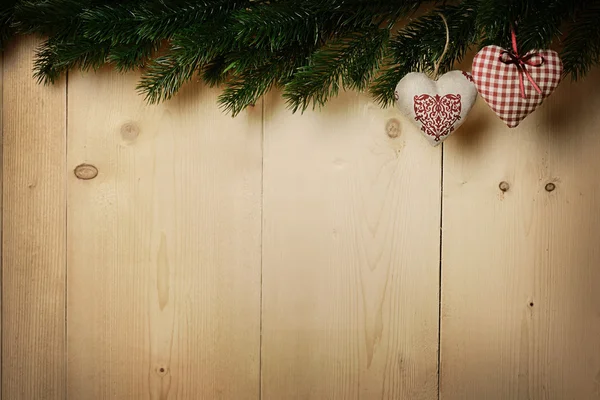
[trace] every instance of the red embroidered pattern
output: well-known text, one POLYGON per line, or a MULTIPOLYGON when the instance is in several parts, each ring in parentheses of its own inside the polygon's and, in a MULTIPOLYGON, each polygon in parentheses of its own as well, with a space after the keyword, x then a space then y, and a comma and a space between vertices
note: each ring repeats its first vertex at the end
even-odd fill
POLYGON ((421 130, 426 134, 434 137, 436 142, 448 135, 453 131, 455 122, 460 119, 461 107, 461 98, 460 94, 449 94, 442 96, 438 95, 432 96, 426 94, 414 97, 414 102, 415 120, 419 121, 422 125, 421 130))
POLYGON ((468 80, 473 83, 474 83, 474 79, 471 74, 467 73, 469 72, 462 71, 462 73, 465 77, 468 80))

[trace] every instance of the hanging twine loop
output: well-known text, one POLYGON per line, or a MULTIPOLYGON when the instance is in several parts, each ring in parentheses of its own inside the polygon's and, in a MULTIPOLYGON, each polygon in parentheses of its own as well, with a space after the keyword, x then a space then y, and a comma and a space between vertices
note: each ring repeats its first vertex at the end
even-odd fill
POLYGON ((505 64, 514 64, 518 71, 521 97, 525 99, 527 98, 525 91, 524 80, 524 76, 527 78, 537 92, 541 95, 542 91, 532 77, 527 69, 527 66, 536 67, 540 67, 546 61, 543 57, 536 53, 530 53, 525 56, 520 56, 518 52, 516 34, 513 28, 511 29, 512 51, 502 51, 499 60, 505 64), (537 56, 539 60, 532 60, 537 56))
POLYGON ((441 56, 440 57, 434 65, 433 78, 437 81, 438 77, 439 68, 449 48, 450 37, 449 32, 449 28, 446 19, 442 13, 437 14, 441 17, 445 26, 446 34, 446 41, 444 49, 441 56))

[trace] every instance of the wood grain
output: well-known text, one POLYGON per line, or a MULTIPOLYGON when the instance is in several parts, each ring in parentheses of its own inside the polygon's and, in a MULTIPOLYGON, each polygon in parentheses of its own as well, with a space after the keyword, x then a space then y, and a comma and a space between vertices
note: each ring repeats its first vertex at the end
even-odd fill
POLYGON ((276 94, 266 102, 264 171, 263 297, 263 399, 437 399, 438 291, 440 185, 440 149, 432 148, 407 121, 397 121, 394 109, 382 110, 362 95, 346 94, 335 100, 322 111, 291 115, 276 94))
POLYGON ((600 398, 600 236, 600 182, 597 171, 600 166, 600 136, 597 131, 600 124, 600 95, 597 90, 600 74, 596 73, 575 86, 565 81, 544 105, 515 130, 506 129, 481 100, 454 139, 447 142, 444 171, 442 369, 441 390, 443 400, 520 399, 579 400, 600 398), (509 190, 503 193, 498 186, 501 181, 509 183, 509 190), (550 192, 545 189, 550 182, 556 189, 550 192))
POLYGON ((120 75, 103 70, 90 75, 75 74, 51 87, 39 86, 31 76, 35 38, 21 38, 6 49, 0 82, 2 142, 1 161, 2 338, 1 391, 3 400, 88 399, 234 400, 437 399, 440 209, 443 205, 443 247, 440 399, 445 400, 600 400, 600 181, 597 177, 600 150, 599 71, 577 85, 564 82, 546 104, 514 131, 506 128, 480 100, 462 128, 445 144, 443 204, 440 200, 441 148, 433 149, 394 109, 382 110, 362 95, 344 94, 321 111, 290 115, 276 92, 260 105, 233 119, 216 108, 217 91, 193 84, 173 100, 156 107, 147 106, 135 92, 136 74, 120 75), (261 256, 262 260, 262 345, 261 340, 261 256))
POLYGON ((40 42, 32 38, 22 38, 11 43, 5 51, 3 70, 2 111, 3 135, 3 156, 2 285, 2 387, 3 400, 60 399, 65 397, 65 222, 65 177, 66 89, 63 81, 49 87, 39 86, 32 77, 34 49, 40 42))
POLYGON ((261 110, 254 109, 234 119, 220 111, 216 104, 217 91, 194 85, 173 100, 156 107, 147 106, 134 89, 139 77, 103 71, 96 76, 75 74, 69 82, 68 199, 68 277, 69 335, 68 393, 70 399, 257 399, 259 394, 261 176, 261 110), (73 172, 81 163, 97 167, 98 176, 89 180, 79 179, 73 172))
MULTIPOLYGON (((2 55, 0 55, 0 93, 3 93, 0 96, 0 166, 3 166, 3 155, 2 144, 3 136, 2 105, 4 94, 3 87, 4 64, 2 55)), ((2 223, 0 222, 0 349, 1 349, 2 337, 3 332, 2 329, 2 299, 3 295, 2 280, 2 223)), ((3 187, 3 167, 0 167, 0 220, 2 222, 2 201, 3 197, 2 193, 3 187)), ((2 399, 2 359, 1 350, 0 351, 0 400, 2 399)))

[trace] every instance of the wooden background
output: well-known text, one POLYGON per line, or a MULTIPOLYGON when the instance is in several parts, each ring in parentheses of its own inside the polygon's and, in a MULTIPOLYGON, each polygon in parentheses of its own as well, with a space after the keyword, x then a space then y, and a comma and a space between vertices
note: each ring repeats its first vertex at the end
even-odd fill
POLYGON ((35 39, 16 41, 4 55, 2 74, 2 400, 74 399, 325 400, 333 399, 486 400, 536 399, 577 400, 600 399, 600 99, 598 70, 579 84, 563 83, 554 95, 517 129, 509 130, 480 99, 463 127, 443 147, 433 148, 393 109, 382 110, 365 95, 345 93, 321 111, 292 116, 276 93, 234 119, 220 111, 215 103, 219 91, 192 85, 172 101, 150 108, 135 91, 137 74, 119 75, 107 70, 88 74, 74 73, 51 88, 37 85, 31 76, 35 39), (79 180, 72 171, 82 163, 94 165, 100 174, 93 180, 79 180), (503 180, 511 186, 505 194, 498 187, 503 180))

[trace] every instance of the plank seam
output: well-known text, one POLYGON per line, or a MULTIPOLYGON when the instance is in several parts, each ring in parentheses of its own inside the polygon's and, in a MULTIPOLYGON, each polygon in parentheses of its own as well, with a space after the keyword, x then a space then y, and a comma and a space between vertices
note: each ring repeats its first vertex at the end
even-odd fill
POLYGON ((264 253, 263 249, 264 237, 264 154, 265 132, 265 100, 263 96, 261 103, 261 198, 260 202, 261 206, 260 217, 261 224, 260 243, 260 256, 261 260, 260 265, 260 301, 259 310, 260 314, 259 329, 259 391, 258 396, 259 400, 262 400, 263 390, 263 373, 262 369, 263 345, 263 267, 264 253))
POLYGON ((69 114, 69 76, 68 71, 65 74, 65 131, 64 138, 65 142, 64 147, 65 151, 64 156, 64 197, 65 211, 64 218, 65 222, 64 233, 65 237, 64 252, 65 271, 64 292, 65 293, 64 298, 64 354, 64 396, 65 400, 68 400, 68 161, 68 144, 69 114))
POLYGON ((443 196, 444 184, 444 145, 442 142, 441 151, 440 180, 440 219, 439 223, 440 227, 439 237, 440 235, 439 244, 439 265, 438 288, 438 342, 437 365, 437 399, 441 400, 441 339, 442 317, 442 276, 443 232, 443 210, 444 200, 443 196))
MULTIPOLYGON (((4 329, 2 329, 4 312, 3 290, 3 272, 4 248, 3 243, 4 237, 3 235, 4 227, 3 196, 4 190, 4 150, 4 112, 4 70, 5 52, 0 58, 0 74, 1 94, 2 98, 0 100, 0 153, 1 157, 0 180, 1 184, 0 195, 0 244, 1 248, 0 255, 0 363, 3 364, 4 358, 4 329)), ((4 368, 0 367, 0 400, 3 398, 3 380, 4 368)))

